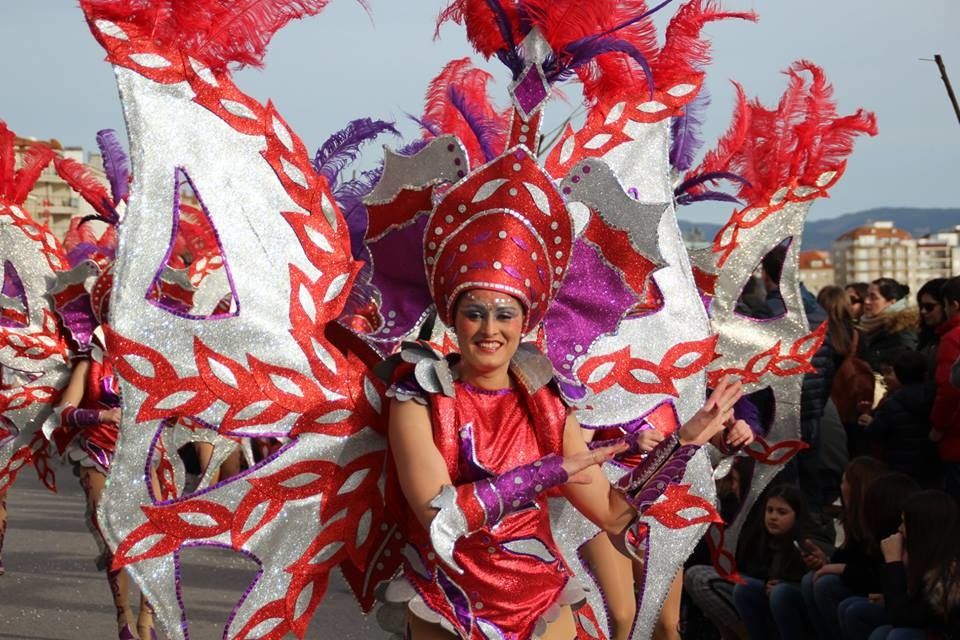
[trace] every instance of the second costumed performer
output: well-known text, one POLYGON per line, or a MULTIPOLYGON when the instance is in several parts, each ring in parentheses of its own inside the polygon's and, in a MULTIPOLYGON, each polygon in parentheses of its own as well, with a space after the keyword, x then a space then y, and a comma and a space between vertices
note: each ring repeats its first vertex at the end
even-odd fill
POLYGON ((520 342, 542 319, 567 267, 554 255, 568 255, 569 241, 554 242, 573 224, 561 198, 549 182, 536 181, 538 169, 516 126, 503 157, 472 173, 446 193, 429 217, 424 245, 427 277, 440 320, 454 328, 460 352, 443 357, 425 343, 407 343, 400 355, 392 358, 389 440, 393 469, 403 496, 386 502, 402 506, 401 522, 418 555, 405 561, 403 581, 392 583, 387 599, 409 600, 408 633, 414 638, 569 638, 577 634, 570 605, 582 601, 583 594, 552 537, 547 506, 548 492, 558 491, 610 536, 625 554, 643 543, 641 532, 634 530, 638 512, 658 498, 662 487, 679 477, 696 448, 734 423, 732 409, 742 393, 739 382, 722 381, 700 411, 675 434, 652 451, 619 490, 611 486, 599 465, 629 448, 625 442, 588 450, 574 413, 562 400, 553 380, 553 366, 532 343, 520 342), (475 192, 493 179, 503 189, 520 179, 551 189, 549 210, 535 206, 479 211, 475 192), (555 247, 554 254, 544 255, 545 246, 555 247))

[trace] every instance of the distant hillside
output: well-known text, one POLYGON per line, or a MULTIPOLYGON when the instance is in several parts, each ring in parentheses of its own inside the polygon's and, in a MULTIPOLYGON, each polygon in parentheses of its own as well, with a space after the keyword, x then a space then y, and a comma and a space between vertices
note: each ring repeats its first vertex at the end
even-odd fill
MULTIPOLYGON (((931 209, 927 208, 877 208, 848 214, 831 219, 808 222, 804 234, 802 245, 803 250, 829 250, 837 237, 849 230, 873 221, 892 221, 896 227, 908 231, 915 237, 921 236, 960 224, 960 208, 931 209)), ((720 225, 680 220, 680 226, 685 238, 689 238, 694 229, 699 229, 704 239, 711 240, 719 229, 720 225)))

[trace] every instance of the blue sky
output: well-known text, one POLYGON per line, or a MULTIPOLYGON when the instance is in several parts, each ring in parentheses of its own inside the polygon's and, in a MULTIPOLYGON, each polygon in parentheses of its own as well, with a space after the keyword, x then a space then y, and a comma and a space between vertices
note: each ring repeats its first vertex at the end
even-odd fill
MULTIPOLYGON (((877 112, 880 136, 859 141, 843 181, 834 188, 831 198, 814 205, 812 220, 879 206, 960 207, 955 185, 960 158, 960 130, 934 63, 920 59, 943 55, 956 89, 960 92, 960 3, 955 0, 919 0, 909 3, 886 0, 726 0, 727 9, 754 9, 761 16, 757 24, 728 21, 707 27, 714 44, 714 63, 709 69, 707 83, 713 99, 705 132, 709 145, 726 128, 733 105, 729 79, 741 81, 748 93, 774 104, 786 84, 780 72, 796 59, 807 58, 824 67, 833 84, 842 114, 862 106, 877 112)), ((425 84, 452 58, 472 55, 462 30, 454 25, 443 28, 440 41, 433 41, 434 18, 445 0, 371 0, 373 18, 352 0, 334 0, 323 14, 288 26, 273 39, 264 70, 244 70, 237 75, 239 87, 261 100, 271 99, 311 149, 351 119, 362 116, 399 120, 401 128, 412 135, 414 127, 404 121, 404 112, 420 113, 425 84)), ((113 76, 101 50, 88 31, 75 0, 34 0, 0 3, 0 117, 21 135, 58 139, 64 144, 93 148, 95 131, 106 127, 123 128, 113 76)), ((720 222, 731 212, 728 206, 697 205, 681 209, 681 218, 720 222)), ((494 95, 506 100, 507 73, 495 63, 487 65, 497 78, 494 95)), ((559 123, 575 105, 553 104, 550 120, 559 123)), ((674 11, 673 4, 663 11, 661 21, 674 11)), ((567 94, 575 100, 577 91, 569 87, 567 94)))

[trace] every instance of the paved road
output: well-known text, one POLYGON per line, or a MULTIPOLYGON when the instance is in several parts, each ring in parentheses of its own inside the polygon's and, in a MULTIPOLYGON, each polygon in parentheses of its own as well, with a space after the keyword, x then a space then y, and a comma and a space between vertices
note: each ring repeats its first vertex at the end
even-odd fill
MULTIPOLYGON (((70 468, 58 467, 57 472, 59 494, 52 494, 40 485, 31 469, 24 469, 8 497, 9 525, 3 552, 6 574, 0 577, 0 640, 96 640, 116 638, 114 610, 105 576, 95 568, 96 545, 84 522, 82 493, 70 468)), ((184 596, 187 603, 191 640, 219 639, 230 611, 254 574, 253 563, 231 552, 194 549, 183 553, 184 596)), ((357 608, 342 582, 332 581, 325 601, 315 617, 306 638, 314 639, 387 639, 373 618, 361 619, 357 608)))

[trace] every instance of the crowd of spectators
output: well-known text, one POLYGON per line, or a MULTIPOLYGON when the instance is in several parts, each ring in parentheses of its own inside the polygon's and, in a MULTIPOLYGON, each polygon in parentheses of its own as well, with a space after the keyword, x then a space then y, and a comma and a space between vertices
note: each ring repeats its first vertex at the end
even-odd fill
MULTIPOLYGON (((695 554, 685 570, 683 632, 685 638, 904 640, 960 640, 960 347, 960 277, 927 281, 912 298, 908 287, 890 278, 822 289, 816 297, 802 287, 803 304, 812 329, 827 323, 827 336, 812 362, 816 371, 805 376, 801 401, 801 437, 809 447, 790 462, 758 499, 747 516, 736 550, 739 581, 724 580, 703 554, 695 554)), ((786 312, 778 288, 785 246, 764 258, 761 278, 742 295, 740 313, 759 319, 776 317, 786 312)), ((729 522, 736 517, 753 471, 750 459, 738 457, 729 477, 718 482, 722 516, 729 522)), ((772 413, 770 393, 757 392, 749 397, 763 415, 772 413)))

